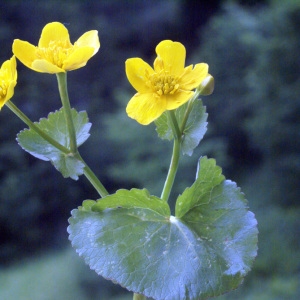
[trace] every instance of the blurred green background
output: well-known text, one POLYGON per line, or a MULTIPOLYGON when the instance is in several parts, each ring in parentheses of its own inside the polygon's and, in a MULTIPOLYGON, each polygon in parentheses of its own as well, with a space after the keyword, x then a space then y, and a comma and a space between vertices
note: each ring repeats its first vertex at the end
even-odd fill
MULTIPOLYGON (((185 1, 181 0, 83 1, 1 1, 0 8, 1 63, 11 57, 11 44, 16 37, 37 44, 42 29, 47 22, 60 21, 68 28, 73 43, 83 33, 92 29, 98 29, 101 43, 100 52, 83 68, 67 74, 71 104, 78 110, 87 110, 92 126, 90 139, 81 148, 82 155, 111 193, 119 188, 146 187, 152 194, 160 195, 168 167, 172 145, 157 138, 154 125, 143 127, 127 117, 124 108, 134 92, 125 76, 124 63, 128 57, 140 57, 152 64, 155 46, 164 38, 182 42, 187 48, 187 65, 207 61, 216 84, 214 94, 203 99, 209 114, 208 132, 193 156, 182 159, 172 198, 174 198, 193 182, 198 158, 202 155, 216 158, 226 177, 236 181, 246 195, 251 210, 257 215, 259 231, 259 252, 253 268, 240 288, 217 299, 300 299, 300 293, 300 217, 300 52, 300 0, 185 1)), ((8 300, 131 299, 131 293, 99 277, 84 264, 71 247, 66 231, 70 210, 78 206, 85 199, 97 199, 97 194, 84 177, 76 182, 62 177, 49 163, 39 161, 23 151, 16 143, 15 135, 25 127, 5 106, 0 113, 0 299, 8 300)), ((18 63, 18 83, 12 100, 34 121, 61 107, 55 75, 35 73, 18 63)))

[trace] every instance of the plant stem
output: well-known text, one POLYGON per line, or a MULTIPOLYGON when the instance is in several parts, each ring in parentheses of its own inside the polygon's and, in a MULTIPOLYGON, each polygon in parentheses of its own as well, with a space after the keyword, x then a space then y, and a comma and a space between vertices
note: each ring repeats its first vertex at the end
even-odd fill
POLYGON ((8 101, 7 103, 6 101, 6 106, 16 115, 31 129, 41 136, 41 137, 53 146, 62 152, 66 154, 70 154, 70 150, 59 143, 33 123, 27 116, 10 101, 8 101))
POLYGON ((170 165, 167 177, 164 186, 161 196, 161 199, 165 200, 167 202, 169 198, 173 185, 177 171, 179 162, 181 143, 181 133, 179 129, 178 125, 174 111, 169 111, 168 114, 169 119, 172 129, 174 138, 173 151, 170 165))
POLYGON ((72 154, 76 154, 77 152, 77 148, 76 135, 73 121, 70 103, 68 95, 67 84, 67 73, 62 72, 56 74, 57 76, 58 86, 61 99, 64 110, 65 118, 68 130, 70 142, 70 149, 72 154))
POLYGON ((62 104, 64 109, 63 109, 68 130, 70 142, 70 149, 71 153, 85 165, 84 170, 84 174, 86 177, 97 191, 101 197, 105 197, 109 194, 103 185, 94 173, 79 154, 77 144, 76 134, 74 126, 71 108, 67 87, 67 73, 60 72, 56 74, 57 76, 58 86, 62 104))
POLYGON ((145 296, 140 294, 134 293, 133 296, 133 300, 145 300, 148 298, 146 297, 145 296))
POLYGON ((178 167, 180 152, 180 143, 178 139, 174 139, 173 150, 171 161, 168 173, 164 186, 161 196, 161 199, 165 200, 167 202, 169 198, 173 185, 177 171, 178 167))
POLYGON ((102 198, 110 194, 108 192, 98 178, 86 163, 80 155, 78 151, 77 154, 74 156, 78 159, 85 165, 84 170, 84 174, 102 198))
POLYGON ((187 123, 188 118, 193 106, 194 101, 197 99, 201 92, 202 91, 197 89, 194 94, 188 102, 188 105, 183 119, 181 124, 180 125, 180 130, 183 134, 183 132, 186 126, 186 121, 187 123))
POLYGON ((180 129, 178 125, 178 124, 174 109, 170 111, 168 111, 168 120, 172 130, 174 138, 174 140, 176 139, 181 140, 182 131, 180 129))
MULTIPOLYGON (((46 133, 42 130, 35 124, 16 106, 10 101, 6 101, 6 106, 18 117, 32 130, 36 132, 40 136, 50 144, 59 150, 63 153, 67 155, 73 155, 77 159, 81 161, 84 165, 84 174, 102 198, 109 194, 108 192, 100 181, 80 155, 78 151, 76 146, 76 153, 72 152, 72 150, 67 148, 59 143, 46 133)), ((76 139, 74 144, 76 145, 76 139)), ((69 109, 70 113, 72 111, 69 109)), ((75 135, 75 129, 74 132, 75 135)), ((72 123, 73 125, 73 120, 72 123)), ((73 127, 74 129, 74 124, 73 127)), ((71 142, 70 145, 71 147, 71 142)))

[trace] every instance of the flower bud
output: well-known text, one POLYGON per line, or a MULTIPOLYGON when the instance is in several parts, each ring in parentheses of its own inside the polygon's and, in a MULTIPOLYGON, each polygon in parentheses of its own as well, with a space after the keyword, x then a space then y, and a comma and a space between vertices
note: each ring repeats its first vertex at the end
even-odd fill
POLYGON ((197 88, 197 89, 200 93, 200 95, 202 95, 206 96, 212 94, 214 89, 214 77, 209 74, 208 75, 197 88))

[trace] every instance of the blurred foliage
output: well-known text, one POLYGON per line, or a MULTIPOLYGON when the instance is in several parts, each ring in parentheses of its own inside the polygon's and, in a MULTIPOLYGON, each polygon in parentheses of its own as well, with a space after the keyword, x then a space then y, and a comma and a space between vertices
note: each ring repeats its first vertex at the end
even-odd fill
POLYGON ((228 141, 228 154, 233 158, 231 171, 240 173, 243 169, 249 172, 249 168, 259 164, 264 164, 269 166, 267 171, 272 180, 270 188, 272 203, 288 206, 293 205, 298 206, 300 173, 300 130, 299 126, 300 102, 299 98, 300 88, 300 59, 297 51, 300 39, 299 29, 300 15, 300 1, 273 1, 271 7, 262 7, 258 9, 246 10, 232 3, 225 6, 223 14, 218 18, 214 18, 207 29, 203 31, 202 40, 204 45, 195 56, 193 61, 197 61, 197 57, 209 63, 211 72, 215 76, 216 88, 213 95, 206 103, 211 116, 210 123, 217 135, 227 136, 228 141))
POLYGON ((1 284, 0 295, 0 299, 10 300, 14 299, 25 300, 51 300, 55 299, 60 300, 70 300, 113 299, 132 299, 132 294, 128 292, 124 294, 124 289, 116 285, 111 282, 99 277, 96 273, 92 272, 84 262, 75 252, 70 246, 66 249, 58 252, 53 251, 49 252, 42 257, 37 257, 29 262, 26 261, 7 270, 0 270, 0 278, 1 284), (96 286, 101 288, 95 289, 96 286), (3 290, 2 286, 6 287, 3 290))
MULTIPOLYGON (((65 23, 69 30, 72 42, 89 29, 99 29, 101 45, 99 53, 86 67, 68 75, 71 102, 78 110, 86 109, 93 124, 89 141, 82 147, 82 155, 111 193, 119 188, 146 187, 151 193, 159 196, 165 179, 171 153, 171 144, 158 139, 154 126, 141 126, 127 117, 124 108, 133 93, 124 75, 124 61, 130 57, 141 57, 152 64, 155 44, 166 38, 180 41, 187 46, 187 63, 208 62, 216 83, 214 94, 202 99, 209 113, 207 134, 192 157, 185 156, 181 162, 173 193, 173 198, 189 186, 195 177, 197 160, 202 154, 217 158, 218 165, 223 167, 225 175, 238 183, 246 194, 251 210, 255 212, 259 223, 259 253, 252 272, 246 278, 243 287, 219 299, 299 299, 300 251, 299 227, 300 169, 300 121, 300 63, 299 50, 300 0, 238 1, 242 6, 233 1, 227 1, 213 18, 196 34, 199 25, 204 25, 198 18, 194 32, 187 31, 189 18, 187 1, 156 1, 149 7, 146 1, 75 1, 57 1, 46 2, 28 1, 1 1, 0 9, 1 62, 10 57, 12 40, 16 37, 36 44, 45 23, 56 20, 65 23)), ((66 228, 70 210, 87 198, 95 199, 97 195, 84 178, 77 182, 63 179, 48 163, 35 160, 17 146, 14 137, 24 125, 3 107, 0 118, 0 229, 0 264, 5 265, 48 247, 60 247, 67 242, 66 228)), ((31 72, 19 63, 19 78, 13 102, 35 121, 60 107, 55 76, 31 72)), ((118 295, 105 289, 113 286, 82 267, 71 263, 80 278, 65 284, 78 292, 76 299, 104 299, 118 295), (86 295, 81 296, 78 285, 85 290, 86 295)), ((52 260, 45 260, 45 268, 33 268, 31 275, 24 271, 23 276, 30 278, 39 272, 47 275, 48 268, 54 264, 70 270, 59 256, 52 260)), ((65 280, 69 277, 61 269, 62 278, 55 275, 44 280, 65 280)), ((9 289, 24 291, 25 287, 18 281, 9 289)), ((18 279, 23 272, 19 269, 8 278, 18 279)), ((44 299, 68 299, 67 293, 65 298, 55 296, 44 299)), ((11 299, 29 299, 14 295, 11 299)), ((34 296, 30 299, 42 299, 34 296)))

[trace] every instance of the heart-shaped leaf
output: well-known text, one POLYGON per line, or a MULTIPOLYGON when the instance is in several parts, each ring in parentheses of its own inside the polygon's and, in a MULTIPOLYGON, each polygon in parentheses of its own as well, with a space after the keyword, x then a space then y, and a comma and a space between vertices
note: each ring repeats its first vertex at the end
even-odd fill
MULTIPOLYGON (((62 152, 40 136, 40 135, 31 129, 25 129, 17 135, 18 142, 23 149, 39 159, 46 161, 51 161, 55 168, 61 172, 64 177, 70 177, 73 179, 77 180, 79 175, 83 175, 84 164, 79 160, 72 156, 62 152)), ((63 108, 58 111, 49 114, 47 119, 45 118, 40 119, 40 122, 34 124, 39 128, 50 136, 61 145, 68 148, 70 143, 67 126, 65 120, 63 108)), ((87 113, 84 111, 78 113, 75 109, 71 111, 76 134, 77 144, 79 146, 86 141, 89 136, 89 132, 91 125, 88 121, 87 113)))
POLYGON ((214 161, 203 157, 200 161, 201 166, 195 183, 180 196, 178 200, 182 205, 177 207, 178 217, 171 216, 162 201, 143 190, 120 191, 96 202, 90 201, 84 202, 83 207, 73 210, 68 230, 72 244, 80 256, 84 258, 87 264, 100 275, 116 282, 134 292, 156 299, 204 299, 222 294, 235 288, 239 285, 250 268, 257 251, 257 234, 256 221, 253 213, 249 212, 243 195, 233 182, 224 179, 214 161))

